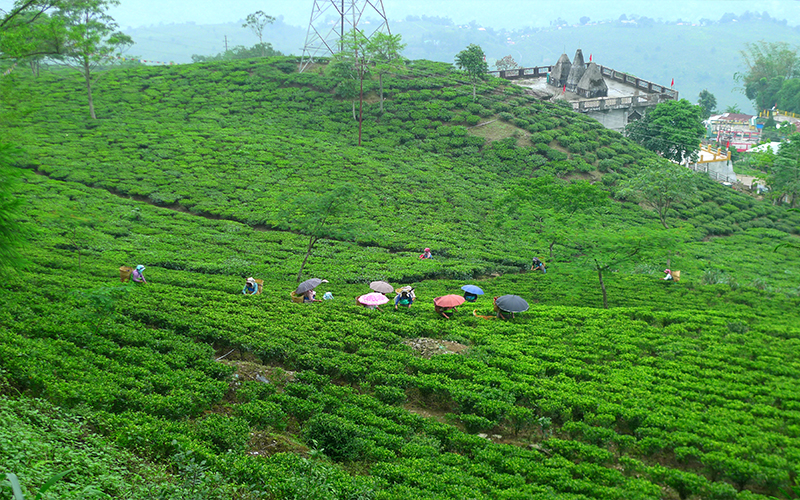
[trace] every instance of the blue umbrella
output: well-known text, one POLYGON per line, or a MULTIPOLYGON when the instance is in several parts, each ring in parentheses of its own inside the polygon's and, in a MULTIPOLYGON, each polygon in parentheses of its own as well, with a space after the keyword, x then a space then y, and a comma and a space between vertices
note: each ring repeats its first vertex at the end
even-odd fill
POLYGON ((476 295, 483 295, 484 293, 482 289, 474 285, 465 285, 460 288, 468 293, 476 295))

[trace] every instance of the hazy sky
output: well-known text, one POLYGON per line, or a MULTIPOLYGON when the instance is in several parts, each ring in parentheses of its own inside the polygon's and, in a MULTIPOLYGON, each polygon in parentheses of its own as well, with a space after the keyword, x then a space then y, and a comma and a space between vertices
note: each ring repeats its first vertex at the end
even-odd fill
MULTIPOLYGON (((641 15, 657 19, 694 21, 701 18, 718 19, 726 12, 738 14, 748 11, 768 12, 772 17, 788 20, 790 25, 800 24, 800 0, 656 0, 512 0, 382 0, 388 19, 402 19, 408 15, 449 17, 459 24, 474 20, 480 24, 496 28, 517 28, 527 26, 545 26, 559 17, 571 23, 577 22, 580 17, 587 16, 593 20, 616 19, 623 13, 641 15)), ((172 23, 193 22, 200 24, 211 24, 235 22, 258 10, 274 16, 283 15, 287 24, 303 26, 308 25, 314 0, 237 0, 229 3, 217 0, 121 0, 121 5, 109 11, 122 28, 172 23)), ((0 0, 0 8, 7 11, 13 4, 13 0, 0 0)), ((329 3, 333 0, 317 0, 321 3, 329 3)))

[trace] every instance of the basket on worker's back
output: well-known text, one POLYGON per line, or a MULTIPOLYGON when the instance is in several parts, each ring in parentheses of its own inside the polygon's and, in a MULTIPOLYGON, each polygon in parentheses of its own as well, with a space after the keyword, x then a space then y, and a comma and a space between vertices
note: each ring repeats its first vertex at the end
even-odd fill
POLYGON ((126 266, 121 266, 119 269, 121 282, 126 282, 130 279, 133 269, 133 268, 126 266))
POLYGON ((301 295, 297 295, 293 290, 290 295, 291 297, 291 301, 295 303, 303 303, 305 298, 301 295))
POLYGON ((673 281, 678 282, 680 279, 680 271, 672 271, 673 281))
POLYGON ((254 279, 257 285, 257 290, 255 295, 258 295, 262 293, 263 287, 263 280, 261 279, 254 279))

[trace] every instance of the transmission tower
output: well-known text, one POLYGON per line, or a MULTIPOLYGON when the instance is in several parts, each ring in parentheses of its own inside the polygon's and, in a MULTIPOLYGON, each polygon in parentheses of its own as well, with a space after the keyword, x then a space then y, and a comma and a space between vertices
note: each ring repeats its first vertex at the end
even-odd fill
POLYGON ((314 62, 314 58, 330 56, 343 50, 343 37, 352 30, 357 30, 369 38, 378 32, 384 32, 391 35, 382 0, 314 0, 312 11, 299 71, 303 72, 306 67, 314 62), (378 23, 367 24, 366 15, 378 15, 378 23))

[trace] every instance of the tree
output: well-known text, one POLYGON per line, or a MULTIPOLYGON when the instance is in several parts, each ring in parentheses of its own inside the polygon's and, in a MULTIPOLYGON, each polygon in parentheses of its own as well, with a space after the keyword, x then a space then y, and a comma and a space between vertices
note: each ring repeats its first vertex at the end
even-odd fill
POLYGON ((698 99, 698 104, 702 109, 703 111, 702 115, 703 119, 708 119, 714 112, 717 106, 717 102, 715 96, 710 92, 706 89, 700 92, 698 99))
POLYGON ((368 57, 375 65, 374 70, 378 75, 379 79, 380 103, 380 110, 382 114, 384 110, 383 104, 384 100, 383 75, 390 73, 397 73, 402 71, 405 67, 405 60, 400 53, 405 49, 406 44, 401 43, 401 35, 392 35, 381 32, 373 34, 366 46, 368 57))
POLYGON ((779 110, 800 113, 800 78, 795 78, 793 79, 785 80, 777 94, 775 100, 779 110))
POLYGON ((0 20, 0 59, 13 59, 20 60, 27 59, 33 62, 38 62, 43 56, 53 54, 55 48, 51 42, 53 33, 59 31, 60 23, 46 13, 56 5, 55 0, 22 0, 16 2, 13 8, 7 12, 0 10, 1 15, 0 20))
POLYGON ((271 24, 275 22, 275 17, 267 15, 262 11, 260 10, 247 15, 245 23, 241 27, 251 29, 258 38, 259 40, 259 46, 261 47, 262 51, 261 57, 266 57, 266 51, 264 50, 266 47, 263 42, 263 32, 267 24, 271 24))
POLYGON ((737 114, 741 113, 741 111, 740 107, 736 104, 732 104, 727 106, 726 105, 725 111, 726 113, 737 114))
POLYGON ((571 222, 578 214, 590 216, 596 214, 597 210, 607 205, 608 193, 598 186, 585 181, 568 182, 551 176, 544 176, 535 179, 521 179, 499 203, 506 208, 506 223, 510 225, 529 227, 542 236, 549 246, 549 258, 553 259, 553 249, 555 245, 567 241, 572 233, 571 222))
POLYGON ((677 101, 672 100, 660 103, 642 119, 629 124, 626 128, 626 133, 629 138, 646 148, 659 154, 667 159, 682 163, 694 157, 698 149, 701 138, 705 135, 706 131, 702 123, 702 108, 692 104, 684 99, 677 101))
POLYGON ((499 71, 503 71, 508 70, 515 69, 519 68, 519 66, 510 54, 502 58, 495 63, 496 69, 499 71))
POLYGON ((603 308, 608 309, 608 300, 605 282, 605 274, 621 264, 629 261, 641 251, 652 233, 641 228, 633 230, 628 228, 609 224, 600 218, 585 219, 586 224, 582 227, 574 226, 575 231, 571 240, 567 245, 577 251, 580 259, 585 260, 594 270, 597 274, 599 286, 602 294, 603 308))
POLYGON ((759 109, 770 108, 774 103, 774 95, 780 90, 783 80, 800 77, 800 58, 797 53, 797 49, 784 42, 767 42, 762 40, 758 42, 747 44, 745 49, 740 52, 747 69, 744 73, 734 73, 734 79, 742 84, 742 90, 748 99, 754 102, 759 109))
POLYGON ((63 64, 80 72, 84 78, 91 118, 96 119, 92 90, 92 86, 97 77, 95 72, 102 64, 113 64, 120 50, 133 44, 132 38, 117 30, 118 26, 112 17, 106 13, 109 8, 119 5, 119 0, 72 0, 74 1, 59 3, 54 16, 62 22, 64 27, 63 38, 54 41, 59 44, 56 59, 63 64))
POLYGON ((369 40, 362 32, 354 29, 344 36, 341 41, 342 50, 334 56, 331 65, 332 70, 331 74, 340 81, 335 91, 340 96, 352 99, 353 118, 358 120, 359 125, 358 136, 358 146, 361 146, 363 109, 363 81, 368 72, 369 58, 370 54, 368 50, 369 40), (355 112, 355 96, 359 96, 359 113, 357 118, 355 112))
POLYGON ((800 133, 796 133, 790 136, 789 140, 782 143, 767 178, 767 182, 770 187, 772 195, 777 203, 786 203, 793 209, 800 200, 800 133))
POLYGON ((488 71, 488 65, 485 60, 485 54, 479 45, 471 44, 465 49, 458 53, 455 57, 455 61, 457 68, 467 73, 473 87, 473 100, 476 100, 476 86, 478 81, 481 80, 488 71))
POLYGON ((316 244, 321 240, 326 238, 344 240, 353 240, 356 233, 348 219, 345 215, 350 212, 354 203, 355 189, 352 185, 346 184, 334 188, 328 192, 321 195, 313 193, 298 197, 282 215, 284 221, 285 229, 308 236, 308 242, 305 255, 297 276, 297 282, 301 281, 303 270, 316 244))
POLYGON ((665 229, 669 229, 667 218, 669 211, 675 203, 679 203, 692 197, 697 192, 696 179, 694 172, 686 168, 664 160, 652 161, 647 162, 640 172, 628 181, 623 183, 620 192, 621 196, 630 197, 656 210, 660 221, 665 229))

